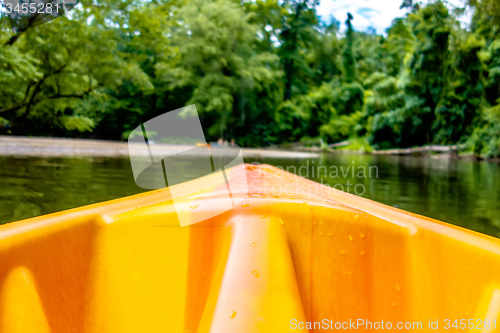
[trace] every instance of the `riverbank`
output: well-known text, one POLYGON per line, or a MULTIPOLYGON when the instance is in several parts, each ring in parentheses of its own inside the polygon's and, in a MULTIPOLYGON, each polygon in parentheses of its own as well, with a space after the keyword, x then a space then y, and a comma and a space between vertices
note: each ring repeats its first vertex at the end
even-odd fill
MULTIPOLYGON (((26 137, 10 136, 0 136, 0 156, 21 156, 44 157, 112 157, 125 158, 131 155, 136 156, 148 156, 148 151, 141 144, 122 142, 100 140, 57 138, 26 137)), ((320 156, 318 152, 306 152, 275 150, 246 148, 242 148, 243 157, 254 158, 312 158, 320 156)), ((166 156, 178 153, 182 150, 182 146, 177 145, 155 144, 155 151, 166 156)))
POLYGON ((427 145, 418 147, 406 148, 399 148, 383 150, 376 150, 364 147, 361 149, 351 149, 351 141, 345 141, 328 145, 324 144, 317 146, 304 146, 301 142, 279 145, 264 148, 266 149, 278 149, 296 152, 314 152, 350 154, 359 154, 382 155, 423 157, 427 157, 435 159, 451 159, 474 160, 486 160, 492 162, 500 162, 500 158, 486 158, 477 155, 471 152, 466 151, 467 146, 465 144, 453 145, 427 145))

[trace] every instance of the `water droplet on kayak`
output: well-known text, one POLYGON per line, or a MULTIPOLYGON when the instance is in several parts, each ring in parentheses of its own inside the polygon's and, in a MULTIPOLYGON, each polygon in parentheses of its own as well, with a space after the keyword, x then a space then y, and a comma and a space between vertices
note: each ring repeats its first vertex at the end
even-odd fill
POLYGON ((313 225, 317 225, 317 222, 313 222, 313 225))
POLYGON ((189 207, 192 209, 196 209, 199 205, 193 205, 189 207))
POLYGON ((347 275, 347 272, 345 271, 342 272, 344 273, 342 274, 347 275))
POLYGON ((263 219, 267 216, 263 215, 259 215, 260 220, 261 219, 263 219))
POLYGON ((454 308, 456 306, 457 302, 455 300, 452 305, 454 308))
POLYGON ((353 241, 353 238, 350 234, 348 237, 351 242, 353 241))
POLYGON ((340 250, 340 254, 343 255, 347 254, 346 253, 345 250, 340 250))
POLYGON ((329 234, 328 232, 328 236, 332 237, 330 236, 334 235, 330 232, 329 234))
POLYGON ((354 218, 355 219, 359 219, 359 215, 355 215, 354 218))
POLYGON ((363 238, 366 236, 362 233, 360 233, 360 238, 364 239, 363 238))
POLYGON ((396 307, 397 306, 397 302, 393 302, 392 305, 392 307, 396 307))
POLYGON ((323 225, 324 223, 324 221, 320 221, 320 224, 323 225))
POLYGON ((319 233, 322 237, 324 234, 324 232, 323 231, 319 231, 319 233))
POLYGON ((202 275, 204 279, 206 276, 206 272, 202 272, 204 273, 202 275))
POLYGON ((365 255, 365 251, 361 250, 363 251, 360 251, 360 255, 363 256, 365 255))
POLYGON ((231 319, 235 318, 236 314, 236 312, 235 311, 231 311, 229 314, 229 318, 231 319))
POLYGON ((256 247, 258 245, 254 242, 252 242, 251 245, 252 247, 256 247))
POLYGON ((251 272, 254 277, 257 278, 260 276, 259 272, 255 270, 251 272))
POLYGON ((308 230, 303 230, 304 233, 308 233, 308 230))
POLYGON ((279 218, 278 220, 281 225, 284 225, 284 221, 283 220, 279 218))
POLYGON ((396 283, 395 288, 399 293, 400 291, 401 290, 399 284, 398 286, 396 283))
POLYGON ((242 204, 241 207, 246 208, 244 207, 248 207, 251 205, 247 204, 242 204))

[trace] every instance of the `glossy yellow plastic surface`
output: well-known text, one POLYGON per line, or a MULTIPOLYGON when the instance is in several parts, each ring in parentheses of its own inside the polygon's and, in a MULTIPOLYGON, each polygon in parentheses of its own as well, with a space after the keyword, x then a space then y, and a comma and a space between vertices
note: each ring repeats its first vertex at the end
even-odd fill
MULTIPOLYGON (((468 326, 461 330, 450 327, 451 331, 500 332, 500 241, 494 238, 333 190, 269 166, 247 166, 232 172, 246 172, 250 186, 250 193, 243 203, 223 214, 202 222, 181 228, 168 189, 156 191, 0 226, 0 332, 16 333, 49 332, 134 332, 185 332, 240 333, 301 331, 291 323, 319 322, 325 320, 342 323, 361 319, 372 322, 422 322, 422 327, 413 331, 445 331, 445 322, 463 319, 468 326), (429 321, 439 323, 439 330, 429 330, 429 321), (487 319, 491 323, 488 329, 478 324, 487 319), (475 321, 471 330, 469 318, 475 321)), ((210 209, 218 205, 217 188, 210 187, 212 178, 208 177, 178 185, 190 188, 210 188, 211 197, 199 202, 190 209, 210 209)), ((356 331, 370 331, 363 326, 356 331)), ((323 331, 317 328, 302 331, 323 331)))

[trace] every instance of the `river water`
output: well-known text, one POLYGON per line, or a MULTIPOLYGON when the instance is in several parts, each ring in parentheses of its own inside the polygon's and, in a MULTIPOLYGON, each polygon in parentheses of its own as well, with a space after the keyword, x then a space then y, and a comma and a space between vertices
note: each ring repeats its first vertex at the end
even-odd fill
MULTIPOLYGON (((500 164, 483 161, 449 160, 440 158, 333 154, 324 154, 317 158, 299 159, 277 158, 245 159, 246 162, 267 163, 330 186, 415 213, 434 218, 500 238, 500 164)), ((0 224, 139 193, 145 191, 134 183, 129 159, 95 158, 36 158, 0 157, 0 224)))

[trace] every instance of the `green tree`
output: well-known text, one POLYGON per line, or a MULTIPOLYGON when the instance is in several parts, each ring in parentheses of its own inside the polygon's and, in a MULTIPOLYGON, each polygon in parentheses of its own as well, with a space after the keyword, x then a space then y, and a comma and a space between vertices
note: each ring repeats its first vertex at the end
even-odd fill
POLYGON ((300 93, 308 91, 302 83, 301 76, 306 75, 310 75, 308 66, 305 61, 305 53, 310 46, 310 41, 316 32, 314 28, 318 25, 318 18, 316 14, 315 7, 319 4, 319 0, 284 0, 282 7, 282 26, 280 36, 281 45, 278 52, 283 65, 284 77, 284 101, 292 99, 293 87, 300 93))
POLYGON ((483 105, 484 93, 484 64, 480 57, 480 52, 484 45, 484 40, 476 38, 476 35, 465 32, 459 31, 453 34, 453 40, 451 50, 450 67, 447 72, 446 83, 442 96, 435 110, 435 114, 436 118, 433 125, 433 142, 440 144, 451 144, 463 141, 472 133, 472 127, 473 123, 480 114, 480 111, 483 105))
MULTIPOLYGON (((235 137, 237 132, 242 138, 249 134, 248 124, 269 120, 272 115, 265 112, 266 101, 259 101, 259 95, 272 95, 276 88, 276 80, 280 78, 279 58, 270 52, 258 52, 258 42, 255 37, 258 30, 257 26, 249 22, 250 17, 238 4, 225 0, 214 1, 192 1, 179 10, 179 18, 184 23, 172 31, 172 44, 179 51, 174 61, 163 61, 157 65, 157 74, 160 80, 168 83, 171 91, 188 90, 186 104, 196 104, 210 139, 215 140, 222 138, 230 139, 235 137)), ((245 144, 250 144, 247 137, 245 144)))
POLYGON ((351 23, 353 16, 348 12, 346 23, 347 28, 345 40, 345 47, 343 55, 345 72, 345 79, 347 83, 351 83, 355 80, 356 74, 356 65, 353 48, 354 40, 354 30, 351 23))
POLYGON ((375 72, 368 78, 363 83, 366 89, 365 97, 364 114, 366 121, 366 132, 368 141, 376 148, 384 149, 397 147, 401 139, 404 135, 403 131, 405 98, 404 89, 402 80, 384 73, 375 72))
POLYGON ((442 2, 432 3, 409 15, 409 20, 413 27, 413 33, 416 38, 416 43, 410 60, 404 74, 406 101, 404 108, 400 110, 401 135, 398 145, 405 147, 432 143, 434 139, 433 134, 433 124, 436 118, 435 111, 441 98, 445 84, 445 78, 449 69, 449 63, 450 53, 448 47, 449 39, 451 32, 451 19, 447 9, 442 2))
MULTIPOLYGON (((110 112, 115 112, 128 103, 124 100, 116 99, 118 93, 126 87, 133 93, 148 91, 153 88, 150 79, 140 66, 140 59, 126 50, 134 33, 127 29, 130 17, 136 15, 137 9, 128 8, 126 18, 121 14, 117 14, 121 9, 104 2, 99 6, 84 6, 73 11, 71 17, 61 17, 49 23, 25 31, 12 43, 5 44, 0 50, 8 54, 17 51, 32 60, 31 64, 36 70, 34 76, 24 75, 25 80, 11 88, 17 90, 18 94, 9 94, 13 98, 4 100, 3 110, 0 115, 10 123, 9 128, 17 134, 67 135, 72 131, 82 132, 89 131, 110 112)), ((151 18, 155 15, 149 15, 150 28, 153 27, 151 18)))

